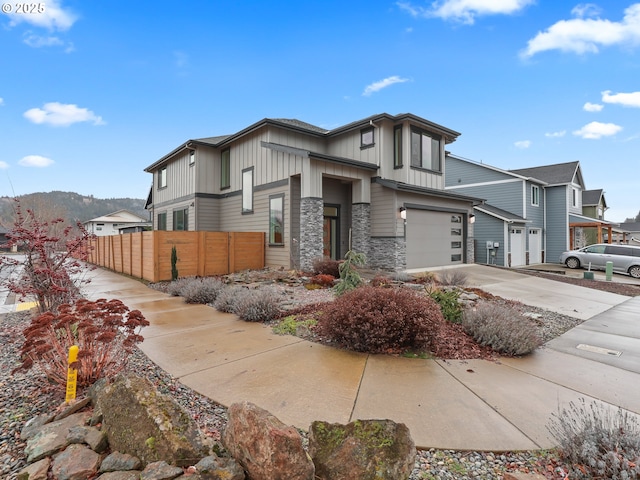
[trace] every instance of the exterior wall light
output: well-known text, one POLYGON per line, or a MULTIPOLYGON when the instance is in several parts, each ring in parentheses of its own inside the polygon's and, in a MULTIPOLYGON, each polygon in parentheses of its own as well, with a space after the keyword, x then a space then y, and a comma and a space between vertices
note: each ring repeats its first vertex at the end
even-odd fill
POLYGON ((475 214, 470 214, 468 220, 469 224, 474 224, 475 222, 475 214))
POLYGON ((403 206, 399 208, 400 214, 401 219, 406 220, 406 208, 403 206))

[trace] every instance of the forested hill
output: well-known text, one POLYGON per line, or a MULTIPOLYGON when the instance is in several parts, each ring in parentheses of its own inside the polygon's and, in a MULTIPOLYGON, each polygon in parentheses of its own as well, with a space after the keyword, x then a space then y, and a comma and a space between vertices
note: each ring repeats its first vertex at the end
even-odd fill
MULTIPOLYGON (((149 219, 149 212, 144 209, 146 199, 126 198, 117 198, 101 199, 90 196, 86 196, 71 192, 54 191, 46 193, 40 192, 14 197, 19 200, 22 210, 31 209, 37 213, 37 218, 49 220, 61 217, 72 225, 78 221, 82 222, 120 210, 127 210, 144 218, 149 219)), ((0 201, 0 225, 9 228, 13 225, 16 203, 13 197, 1 196, 0 201)))

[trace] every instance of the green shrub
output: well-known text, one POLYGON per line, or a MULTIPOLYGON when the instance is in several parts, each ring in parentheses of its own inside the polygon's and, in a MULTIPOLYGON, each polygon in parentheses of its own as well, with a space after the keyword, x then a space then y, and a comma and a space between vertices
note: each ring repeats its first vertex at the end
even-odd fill
POLYGON ((364 286, 346 293, 327 305, 320 316, 318 324, 318 333, 335 342, 342 347, 356 351, 374 353, 401 353, 407 350, 420 351, 428 349, 431 339, 444 319, 435 301, 408 289, 396 288, 381 288, 369 286, 364 286))
POLYGON ((177 250, 175 246, 176 245, 172 246, 171 255, 171 272, 172 280, 174 281, 178 279, 179 273, 177 267, 178 258, 177 255, 177 250))
POLYGON ((181 289, 181 295, 184 299, 186 303, 195 304, 209 304, 214 302, 226 286, 222 281, 214 277, 192 278, 187 281, 184 284, 181 289))
POLYGON ((469 309, 464 312, 462 323, 466 332, 482 345, 488 346, 500 353, 511 355, 524 355, 532 352, 542 343, 535 326, 531 320, 512 308, 489 302, 478 302, 474 309, 469 309))
POLYGON ((366 258, 364 254, 349 250, 345 256, 345 261, 340 264, 339 269, 339 273, 341 281, 334 287, 337 295, 341 295, 360 286, 363 282, 363 281, 357 270, 357 266, 361 266, 365 264, 366 258))
POLYGON ((238 299, 233 309, 233 313, 239 316, 242 320, 254 322, 267 322, 279 317, 280 311, 277 290, 269 287, 249 290, 238 299))
POLYGON ((299 327, 305 327, 307 328, 315 326, 317 324, 317 320, 313 319, 299 320, 297 315, 290 315, 279 320, 279 321, 276 325, 271 328, 273 332, 279 335, 291 335, 295 336, 297 334, 299 327))
POLYGON ((462 320, 463 310, 459 300, 460 294, 458 290, 435 290, 429 293, 429 295, 438 304, 445 319, 453 323, 460 323, 462 320))
POLYGON ((314 260, 312 264, 313 268, 313 273, 317 275, 319 274, 326 275, 330 275, 335 278, 339 277, 339 269, 340 261, 332 259, 328 257, 322 257, 314 260))
POLYGON ((588 404, 582 399, 577 403, 571 402, 568 409, 564 409, 555 414, 548 428, 559 443, 560 456, 571 466, 570 477, 578 480, 604 478, 617 480, 636 479, 640 478, 640 425, 636 416, 619 408, 616 410, 595 402, 588 404))

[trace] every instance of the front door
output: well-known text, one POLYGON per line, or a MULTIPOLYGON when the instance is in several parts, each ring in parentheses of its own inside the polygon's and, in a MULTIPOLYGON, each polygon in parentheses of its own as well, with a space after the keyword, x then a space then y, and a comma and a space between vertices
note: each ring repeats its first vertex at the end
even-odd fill
POLYGON ((335 205, 329 205, 325 204, 324 208, 323 227, 323 256, 336 260, 340 259, 339 244, 339 214, 340 207, 335 205))

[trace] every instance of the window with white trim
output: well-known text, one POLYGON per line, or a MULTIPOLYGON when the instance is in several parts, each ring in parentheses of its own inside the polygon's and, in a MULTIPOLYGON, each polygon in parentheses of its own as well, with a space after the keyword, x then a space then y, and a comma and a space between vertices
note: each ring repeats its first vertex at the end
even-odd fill
POLYGON ((269 196, 269 245, 284 245, 284 194, 269 196))
POLYGON ((535 185, 531 185, 531 205, 535 206, 539 206, 539 186, 535 185))
POLYGON ((242 213, 253 213, 253 167, 251 167, 242 171, 242 213))
POLYGON ((167 169, 168 168, 164 167, 158 171, 158 188, 165 188, 167 185, 167 169))

